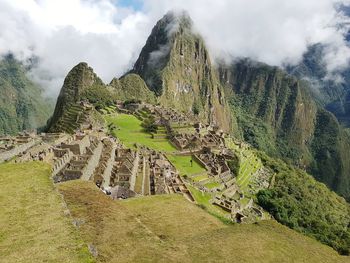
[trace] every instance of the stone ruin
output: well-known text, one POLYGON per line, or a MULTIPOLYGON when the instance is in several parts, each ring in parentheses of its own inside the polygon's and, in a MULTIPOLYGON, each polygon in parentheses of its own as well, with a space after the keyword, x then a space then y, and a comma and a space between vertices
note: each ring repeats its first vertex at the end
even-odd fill
MULTIPOLYGON (((117 106, 119 111, 133 114, 141 118, 144 111, 153 116, 158 125, 165 127, 173 145, 179 150, 179 154, 191 154, 196 162, 205 168, 212 182, 216 183, 220 186, 209 189, 200 183, 189 182, 186 178, 181 177, 176 169, 163 153, 144 147, 136 145, 134 149, 127 149, 114 138, 106 136, 103 128, 93 127, 87 123, 82 123, 73 135, 56 133, 39 135, 28 133, 24 133, 14 137, 0 137, 0 162, 5 161, 17 156, 16 161, 28 161, 33 160, 46 161, 52 164, 52 175, 55 183, 79 179, 93 182, 105 193, 114 199, 124 199, 129 197, 175 193, 184 195, 188 200, 194 202, 194 198, 185 183, 190 183, 198 189, 209 193, 213 196, 211 202, 231 214, 232 220, 236 222, 248 222, 253 218, 262 218, 265 213, 250 199, 246 198, 236 182, 235 176, 229 168, 228 161, 235 157, 234 153, 226 147, 225 142, 226 135, 216 127, 202 124, 192 116, 187 116, 171 109, 140 103, 131 103, 126 106, 122 105, 117 106), (193 132, 174 132, 172 124, 186 127, 189 125, 193 128, 193 132)), ((252 180, 263 189, 269 186, 270 172, 263 168, 252 176, 252 180)), ((246 143, 236 144, 240 149, 250 147, 246 143)), ((80 102, 81 107, 91 108, 90 103, 80 102)))

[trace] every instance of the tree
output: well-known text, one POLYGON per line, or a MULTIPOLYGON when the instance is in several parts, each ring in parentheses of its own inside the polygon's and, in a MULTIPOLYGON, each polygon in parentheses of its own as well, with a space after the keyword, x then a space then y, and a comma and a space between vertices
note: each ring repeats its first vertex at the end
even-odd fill
POLYGON ((145 132, 150 133, 156 133, 158 129, 158 127, 155 123, 154 117, 152 116, 149 117, 144 119, 142 123, 142 127, 143 127, 145 132))

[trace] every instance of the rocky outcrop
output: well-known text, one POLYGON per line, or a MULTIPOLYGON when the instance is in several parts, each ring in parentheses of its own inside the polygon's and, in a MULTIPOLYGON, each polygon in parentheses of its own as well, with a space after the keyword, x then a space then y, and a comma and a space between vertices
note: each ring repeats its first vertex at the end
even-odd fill
POLYGON ((153 29, 132 71, 140 75, 145 81, 150 89, 155 92, 159 98, 159 102, 164 106, 174 108, 184 112, 191 112, 198 115, 203 120, 211 124, 219 126, 227 131, 230 129, 230 117, 223 90, 220 84, 215 70, 212 66, 209 54, 201 37, 193 32, 193 25, 192 21, 186 13, 177 14, 170 12, 159 21, 153 29))

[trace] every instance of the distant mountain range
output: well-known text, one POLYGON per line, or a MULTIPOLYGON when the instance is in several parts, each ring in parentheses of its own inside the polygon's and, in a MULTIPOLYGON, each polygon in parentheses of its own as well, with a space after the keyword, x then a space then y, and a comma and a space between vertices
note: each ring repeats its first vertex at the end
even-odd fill
POLYGON ((29 79, 27 69, 11 55, 7 55, 0 60, 0 134, 15 134, 20 131, 34 129, 46 126, 47 120, 53 112, 53 101, 44 96, 42 88, 29 79))

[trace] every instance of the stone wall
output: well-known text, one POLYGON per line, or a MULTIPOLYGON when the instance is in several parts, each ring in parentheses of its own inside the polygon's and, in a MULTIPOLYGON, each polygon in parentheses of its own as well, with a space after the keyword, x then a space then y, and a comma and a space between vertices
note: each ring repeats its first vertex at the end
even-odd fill
POLYGON ((11 150, 0 153, 0 163, 9 160, 14 157, 26 151, 41 141, 42 140, 37 140, 33 139, 27 143, 21 144, 12 149, 11 150))
POLYGON ((79 139, 69 143, 62 143, 61 148, 66 149, 70 149, 74 154, 79 155, 84 154, 86 150, 86 148, 90 146, 90 141, 88 136, 84 136, 86 137, 79 138, 79 139))
POLYGON ((52 171, 52 176, 54 176, 58 174, 66 165, 68 163, 69 163, 73 156, 73 153, 68 149, 67 149, 65 154, 60 158, 56 160, 53 166, 52 171))

